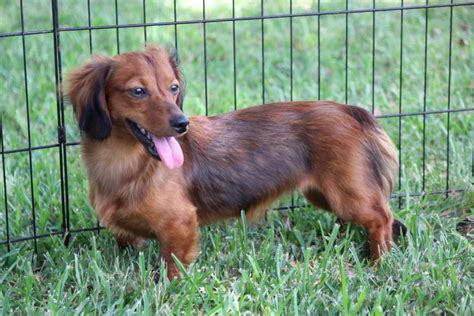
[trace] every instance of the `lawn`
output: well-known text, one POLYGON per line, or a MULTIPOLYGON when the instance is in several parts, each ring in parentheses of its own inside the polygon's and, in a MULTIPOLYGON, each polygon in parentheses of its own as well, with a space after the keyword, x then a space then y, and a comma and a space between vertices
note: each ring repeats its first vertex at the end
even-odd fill
MULTIPOLYGON (((457 6, 452 9, 452 33, 450 37, 451 9, 446 7, 400 11, 394 10, 347 14, 303 15, 317 10, 317 1, 293 0, 291 11, 302 16, 254 20, 246 18, 262 14, 259 1, 236 1, 234 12, 230 1, 207 0, 205 14, 199 1, 177 0, 176 17, 179 22, 207 18, 214 22, 181 24, 174 28, 174 0, 90 1, 90 17, 86 0, 58 0, 62 77, 89 57, 91 52, 111 55, 143 47, 146 41, 178 51, 186 81, 185 113, 211 115, 272 101, 329 99, 358 105, 374 111, 400 151, 401 168, 392 204, 395 217, 406 224, 410 233, 374 267, 367 260, 366 233, 358 226, 338 223, 333 215, 307 207, 298 193, 283 199, 261 224, 249 226, 243 219, 202 228, 200 256, 179 282, 165 280, 157 243, 151 241, 141 250, 120 251, 106 229, 75 233, 66 247, 59 233, 65 224, 71 231, 97 228, 97 220, 87 198, 87 182, 80 157, 79 134, 67 99, 63 109, 57 107, 54 42, 50 1, 25 0, 22 12, 18 1, 0 1, 0 105, 2 120, 2 171, 0 203, 0 312, 26 314, 119 313, 251 314, 388 314, 442 313, 466 315, 473 313, 474 270, 473 225, 474 218, 473 163, 474 111, 438 113, 449 108, 454 110, 473 109, 473 6, 457 6), (64 157, 67 170, 67 207, 63 215, 60 161, 64 157), (57 122, 65 122, 67 143, 65 155, 61 157, 57 142, 57 122), (143 2, 149 27, 111 28, 103 26, 144 23, 143 2), (32 235, 53 235, 33 241, 5 243, 32 235), (464 192, 430 195, 447 189, 464 192), (23 29, 29 36, 12 36, 23 29), (227 21, 234 13, 238 21, 227 21), (27 151, 28 146, 45 148, 27 151), (287 208, 293 203, 303 207, 287 208), (422 111, 426 115, 410 115, 422 111)), ((321 12, 372 8, 372 1, 337 1, 320 1, 321 12)), ((290 1, 264 1, 264 15, 275 16, 290 13, 290 1)), ((400 6, 398 1, 376 1, 378 9, 400 6)), ((425 5, 425 1, 404 1, 406 6, 425 5)), ((448 0, 429 1, 430 5, 446 4, 448 0)))

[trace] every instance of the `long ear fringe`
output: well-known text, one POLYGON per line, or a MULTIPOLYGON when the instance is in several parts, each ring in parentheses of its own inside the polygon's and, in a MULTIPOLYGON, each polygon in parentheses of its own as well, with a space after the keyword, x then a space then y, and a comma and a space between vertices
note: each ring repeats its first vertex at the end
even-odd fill
POLYGON ((101 55, 95 55, 93 59, 87 62, 69 75, 67 80, 68 84, 66 93, 73 106, 77 121, 81 130, 89 137, 96 140, 102 140, 110 136, 112 127, 106 102, 105 91, 105 85, 111 69, 112 63, 112 59, 101 55))

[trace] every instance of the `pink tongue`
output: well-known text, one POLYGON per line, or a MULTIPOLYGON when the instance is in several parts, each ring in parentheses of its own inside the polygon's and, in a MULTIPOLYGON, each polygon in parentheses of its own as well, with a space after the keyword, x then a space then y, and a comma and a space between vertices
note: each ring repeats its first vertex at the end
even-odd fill
POLYGON ((182 150, 179 144, 174 137, 157 137, 153 134, 152 137, 154 144, 162 162, 164 163, 167 168, 172 169, 180 167, 184 163, 184 158, 182 150))

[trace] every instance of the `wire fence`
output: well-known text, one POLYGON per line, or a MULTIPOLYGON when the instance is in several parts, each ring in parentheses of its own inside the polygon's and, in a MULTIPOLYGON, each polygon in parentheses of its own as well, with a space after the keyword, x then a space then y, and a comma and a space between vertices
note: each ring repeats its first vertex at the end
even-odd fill
MULTIPOLYGON (((106 12, 115 16, 115 25, 93 25, 91 17, 94 7, 90 0, 86 0, 87 14, 87 24, 80 26, 62 26, 59 11, 61 0, 51 0, 50 6, 51 28, 30 30, 25 27, 24 11, 29 2, 20 0, 18 4, 20 15, 20 30, 6 32, 0 31, 0 42, 10 38, 21 39, 21 64, 24 88, 26 146, 7 146, 4 135, 8 132, 6 121, 0 125, 2 174, 3 218, 0 222, 0 246, 9 251, 16 242, 32 241, 34 252, 38 251, 37 240, 52 236, 62 236, 67 243, 73 233, 88 231, 99 231, 102 227, 97 223, 84 227, 72 227, 71 222, 71 197, 76 194, 87 196, 86 192, 71 191, 71 174, 68 162, 69 148, 78 147, 78 139, 71 139, 65 127, 71 128, 66 103, 61 88, 64 78, 62 54, 62 39, 67 33, 83 31, 88 33, 88 43, 83 43, 83 50, 93 53, 93 33, 103 30, 115 30, 115 42, 117 54, 121 52, 120 31, 131 29, 143 29, 143 42, 149 42, 151 27, 172 27, 174 31, 174 47, 179 53, 183 48, 179 47, 180 27, 190 25, 202 28, 203 80, 204 114, 209 115, 209 106, 208 61, 208 28, 213 24, 231 24, 232 66, 232 89, 227 92, 233 95, 233 110, 238 108, 238 80, 237 49, 240 42, 236 40, 236 28, 245 21, 260 21, 260 63, 254 66, 260 68, 261 96, 255 103, 266 102, 268 88, 266 58, 268 51, 265 45, 266 27, 269 20, 287 20, 289 27, 289 65, 289 99, 294 100, 294 71, 295 37, 294 24, 296 20, 308 17, 314 18, 317 24, 314 36, 317 40, 314 55, 317 72, 314 78, 317 85, 317 100, 322 98, 321 86, 324 79, 324 62, 321 58, 322 39, 326 36, 321 33, 321 21, 324 16, 344 16, 344 51, 343 55, 344 71, 343 79, 344 91, 343 101, 348 102, 351 80, 350 71, 349 18, 370 14, 372 18, 371 34, 365 34, 373 42, 368 53, 371 57, 370 72, 370 109, 381 120, 392 119, 397 126, 396 139, 401 167, 407 158, 403 156, 403 120, 411 117, 422 118, 421 141, 418 147, 421 152, 421 189, 413 191, 402 190, 402 166, 399 171, 399 186, 394 198, 444 194, 467 191, 472 183, 473 161, 452 160, 451 125, 452 116, 474 113, 474 105, 468 101, 462 106, 452 107, 452 69, 457 60, 453 60, 453 16, 456 8, 472 8, 473 2, 459 2, 407 4, 402 0, 398 6, 377 5, 376 1, 364 2, 365 8, 351 8, 349 0, 344 1, 344 8, 336 10, 321 10, 322 1, 317 1, 311 9, 304 12, 295 12, 293 1, 289 0, 287 13, 266 14, 266 2, 261 1, 259 16, 237 16, 235 0, 229 1, 231 17, 206 17, 206 0, 202 1, 202 19, 178 19, 179 8, 176 0, 172 2, 173 16, 172 21, 156 21, 149 9, 149 1, 143 0, 135 3, 141 5, 142 23, 119 23, 119 11, 123 9, 116 0, 113 4, 114 12, 106 12), (54 61, 54 83, 56 108, 54 113, 57 132, 57 141, 32 144, 33 123, 36 118, 31 117, 30 75, 28 70, 26 38, 36 36, 51 36, 53 41, 51 57, 54 61), (397 31, 399 46, 395 48, 398 52, 398 73, 392 76, 399 84, 399 102, 396 113, 377 114, 375 97, 377 81, 376 71, 377 47, 376 34, 378 30, 376 16, 385 12, 399 13, 399 27, 397 31), (422 111, 405 111, 402 102, 405 63, 404 56, 406 49, 403 38, 407 35, 404 26, 404 15, 409 11, 423 12, 425 16, 423 32, 424 37, 423 52, 423 90, 422 111), (429 13, 441 9, 449 11, 448 28, 440 29, 448 36, 447 86, 443 88, 446 94, 446 105, 441 109, 431 109, 427 101, 427 84, 430 74, 427 66, 429 62, 429 13), (427 132, 430 127, 426 118, 436 115, 445 115, 445 139, 436 139, 437 144, 444 144, 445 150, 444 185, 436 190, 427 190, 427 146, 427 132), (58 170, 56 181, 59 201, 42 202, 50 197, 37 193, 42 190, 33 160, 36 152, 46 152, 57 157, 57 165, 48 166, 58 170), (27 168, 28 185, 19 190, 14 180, 15 170, 9 167, 8 160, 15 160, 18 154, 27 155, 27 162, 20 167, 27 168), (452 163, 470 165, 469 172, 462 174, 464 186, 454 187, 450 176, 452 163), (45 231, 38 230, 38 212, 51 212, 57 225, 45 231), (12 227, 18 219, 13 212, 20 212, 28 228, 14 233, 12 227), (10 201, 18 194, 24 195, 27 203, 19 205, 10 201)), ((276 209, 291 209, 304 206, 304 201, 296 199, 293 195, 288 205, 281 206, 276 209)), ((4 78, 8 82, 8 73, 13 70, 5 66, 2 70, 4 78)), ((4 111, 15 108, 16 104, 4 104, 4 111)), ((465 72, 471 71, 466 67, 465 72)))

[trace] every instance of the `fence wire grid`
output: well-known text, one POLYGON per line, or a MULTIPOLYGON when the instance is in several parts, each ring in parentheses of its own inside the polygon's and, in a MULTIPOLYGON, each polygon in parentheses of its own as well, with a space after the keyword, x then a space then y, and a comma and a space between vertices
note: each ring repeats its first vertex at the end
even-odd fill
MULTIPOLYGON (((132 1, 60 1, 20 1, 4 2, 0 8, 4 15, 0 24, 0 46, 6 56, 0 64, 0 100, 2 104, 1 143, 1 191, 0 247, 8 251, 17 243, 28 242, 38 252, 38 240, 57 235, 69 240, 73 233, 101 230, 87 201, 87 183, 80 159, 79 136, 70 107, 61 89, 66 73, 96 52, 104 52, 111 55, 139 48, 149 42, 175 49, 181 57, 184 74, 190 87, 185 102, 185 111, 195 102, 194 113, 208 115, 266 102, 302 99, 332 99, 347 103, 358 103, 374 113, 389 133, 399 150, 400 166, 398 184, 392 203, 397 206, 403 198, 436 194, 443 195, 471 190, 474 170, 471 139, 473 118, 472 89, 472 50, 462 33, 472 34, 472 25, 461 23, 471 15, 474 2, 451 1, 296 1, 165 1, 140 0, 132 1), (219 79, 219 62, 214 55, 217 49, 223 49, 226 56, 224 88, 220 92, 215 84, 219 79), (431 86, 432 68, 442 63, 441 85, 431 86), (414 56, 418 59, 419 77, 410 78, 414 56), (252 71, 256 74, 249 84, 253 89, 242 84, 243 77, 252 71), (223 95, 228 95, 228 108, 215 106, 223 95), (430 62, 433 50, 443 49, 443 56, 430 62), (338 42, 336 55, 327 49, 335 37, 338 42), (414 91, 417 96, 408 102, 403 98, 414 91), (284 43, 274 42, 279 29, 284 43), (310 75, 301 80, 300 74, 311 68, 310 75), (364 87, 359 86, 359 72, 363 73, 364 87), (387 57, 385 44, 389 46, 393 57, 387 57), (224 49, 215 46, 224 37, 224 49), (363 57, 357 45, 364 41, 363 57), (442 98, 431 97, 431 91, 436 91, 442 98), (459 79, 453 88, 454 72, 459 79), (383 91, 386 86, 390 91, 387 97, 383 91), (431 147, 442 153, 432 154, 431 147), (467 54, 471 62, 461 59, 467 54), (283 78, 272 79, 281 72, 283 78)), ((275 209, 280 210, 305 206, 305 200, 293 194, 275 209)))

